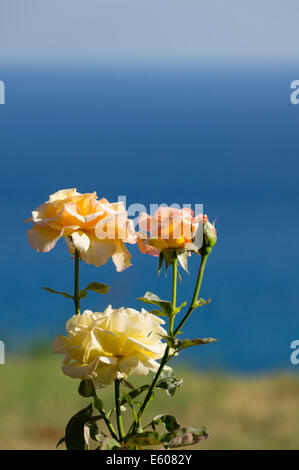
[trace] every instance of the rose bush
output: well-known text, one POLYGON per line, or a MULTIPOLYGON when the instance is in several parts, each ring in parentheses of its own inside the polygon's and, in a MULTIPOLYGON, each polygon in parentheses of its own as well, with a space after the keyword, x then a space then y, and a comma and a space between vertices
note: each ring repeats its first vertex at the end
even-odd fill
POLYGON ((64 238, 70 252, 74 257, 74 289, 72 293, 44 287, 47 291, 73 300, 76 314, 66 322, 67 336, 60 335, 55 338, 52 348, 54 354, 65 354, 62 368, 64 375, 81 380, 78 393, 85 398, 92 398, 93 402, 70 418, 65 429, 65 435, 58 444, 64 442, 68 450, 83 450, 93 448, 92 440, 96 450, 136 450, 159 445, 167 449, 195 444, 208 437, 205 428, 198 429, 182 427, 173 415, 160 414, 145 426, 142 420, 156 389, 165 391, 171 397, 182 384, 183 380, 177 378, 168 364, 171 359, 187 348, 213 343, 216 338, 185 338, 181 336, 184 326, 195 310, 210 302, 199 297, 206 262, 217 240, 216 229, 203 214, 194 215, 192 210, 161 206, 152 217, 142 213, 138 222, 140 231, 135 235, 133 221, 129 221, 123 203, 110 203, 105 199, 98 200, 96 193, 79 194, 75 189, 58 191, 32 213, 33 227, 27 232, 30 245, 39 252, 47 252, 53 249, 59 239, 64 238), (99 282, 91 282, 84 288, 80 288, 80 259, 96 266, 102 266, 111 256, 118 272, 129 266, 131 257, 124 243, 135 243, 138 234, 138 246, 143 253, 159 256, 158 272, 165 261, 165 269, 172 267, 171 297, 167 300, 147 290, 139 300, 152 306, 151 312, 129 308, 113 309, 110 305, 103 313, 86 310, 81 314, 80 304, 90 291, 107 294, 110 286, 99 282), (188 306, 186 301, 177 305, 178 270, 178 263, 187 271, 187 257, 196 252, 200 261, 197 278, 192 297, 188 306), (98 394, 97 389, 114 383, 114 405, 108 411, 98 394), (151 381, 137 388, 125 379, 130 375, 147 375, 151 370, 155 373, 151 381), (126 428, 122 420, 122 411, 125 404, 129 406, 134 421, 126 428), (167 332, 162 326, 165 322, 159 316, 167 317, 167 332))

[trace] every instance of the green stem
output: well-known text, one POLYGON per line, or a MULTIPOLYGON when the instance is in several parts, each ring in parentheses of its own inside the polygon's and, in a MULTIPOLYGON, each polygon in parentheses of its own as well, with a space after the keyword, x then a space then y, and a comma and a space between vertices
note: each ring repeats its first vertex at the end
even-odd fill
POLYGON ((176 307, 177 284, 177 264, 178 260, 176 256, 175 258, 172 265, 173 270, 172 283, 172 315, 170 316, 169 323, 169 328, 168 335, 172 337, 173 331, 173 329, 175 314, 174 312, 176 307))
POLYGON ((120 391, 120 381, 121 380, 117 379, 115 381, 115 400, 116 410, 117 424, 119 436, 120 441, 122 441, 124 437, 124 431, 123 427, 121 411, 120 406, 121 408, 120 391))
POLYGON ((76 314, 80 314, 80 307, 79 288, 79 263, 80 259, 79 252, 76 248, 75 251, 75 272, 74 291, 74 297, 73 295, 75 306, 75 312, 76 314))
POLYGON ((154 390, 162 372, 164 367, 167 362, 169 351, 170 350, 169 346, 167 346, 163 357, 161 361, 160 366, 155 376, 147 394, 141 407, 138 413, 137 417, 139 422, 141 418, 151 399, 154 390))
MULTIPOLYGON (((160 364, 159 368, 147 393, 143 403, 140 408, 137 416, 138 418, 138 424, 141 418, 151 399, 155 388, 158 381, 165 365, 167 362, 170 349, 171 347, 167 346, 163 357, 160 364)), ((177 280, 177 257, 175 257, 172 266, 173 270, 172 285, 172 310, 174 311, 176 307, 177 280)), ((168 335, 172 337, 173 331, 173 327, 175 314, 173 313, 170 317, 169 322, 168 335)), ((137 426, 131 425, 130 431, 137 426)))
MULTIPOLYGON (((99 405, 99 401, 97 401, 96 406, 95 406, 102 416, 107 427, 110 432, 111 436, 116 440, 118 441, 118 438, 115 430, 108 416, 103 407, 99 405)), ((95 394, 94 399, 95 400, 97 400, 98 397, 95 394)))
POLYGON ((197 281, 195 289, 191 303, 189 308, 186 314, 181 321, 174 331, 174 336, 178 333, 181 328, 186 322, 196 307, 196 305, 201 286, 204 271, 208 255, 209 254, 206 254, 201 257, 201 261, 197 279, 197 281))

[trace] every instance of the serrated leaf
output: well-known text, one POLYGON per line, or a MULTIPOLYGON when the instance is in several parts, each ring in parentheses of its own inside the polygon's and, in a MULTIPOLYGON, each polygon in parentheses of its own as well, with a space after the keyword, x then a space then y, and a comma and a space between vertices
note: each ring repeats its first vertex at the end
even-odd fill
POLYGON ((175 417, 171 415, 159 415, 154 418, 150 424, 153 428, 155 431, 155 427, 159 424, 161 424, 165 427, 168 432, 171 432, 175 430, 180 428, 180 426, 177 422, 175 417))
POLYGON ((90 290, 96 292, 100 294, 107 294, 109 291, 110 287, 107 285, 103 283, 91 282, 86 288, 81 290, 79 294, 79 299, 84 298, 86 298, 87 294, 87 291, 90 290))
POLYGON ((137 300, 139 300, 145 303, 159 306, 166 315, 169 316, 171 315, 173 311, 171 302, 160 299, 157 295, 152 293, 153 292, 146 292, 143 297, 138 298, 137 300))
POLYGON ((165 317, 167 317, 168 319, 169 315, 165 313, 161 310, 155 309, 151 310, 148 312, 154 315, 165 317))
POLYGON ((199 442, 208 438, 208 434, 206 432, 205 427, 199 430, 194 428, 179 428, 170 433, 164 438, 163 443, 167 448, 175 448, 179 447, 190 446, 198 443, 199 442))
POLYGON ((85 408, 81 410, 72 417, 69 421, 66 427, 65 440, 67 450, 85 450, 86 444, 84 434, 84 426, 87 421, 91 418, 93 410, 92 403, 85 408))
POLYGON ((78 392, 81 396, 86 397, 94 397, 95 395, 95 388, 92 380, 90 379, 86 380, 82 380, 80 383, 78 390, 78 392))
POLYGON ((163 337, 169 346, 177 352, 190 347, 199 345, 203 345, 215 342, 220 340, 213 338, 201 338, 191 339, 193 340, 187 339, 181 340, 176 337, 164 336, 163 337))
POLYGON ((176 393, 177 388, 181 386, 183 382, 183 379, 179 379, 179 380, 175 377, 173 371, 171 370, 164 370, 161 374, 160 378, 157 383, 156 388, 164 389, 168 395, 172 396, 176 393))
POLYGON ((157 432, 144 432, 142 433, 138 433, 133 435, 129 435, 125 441, 126 445, 130 447, 135 446, 152 446, 161 445, 161 440, 164 438, 165 434, 161 434, 157 432))
POLYGON ((46 287, 41 287, 45 290, 51 293, 52 293, 64 296, 64 297, 73 299, 73 296, 65 292, 56 291, 50 288, 46 287))

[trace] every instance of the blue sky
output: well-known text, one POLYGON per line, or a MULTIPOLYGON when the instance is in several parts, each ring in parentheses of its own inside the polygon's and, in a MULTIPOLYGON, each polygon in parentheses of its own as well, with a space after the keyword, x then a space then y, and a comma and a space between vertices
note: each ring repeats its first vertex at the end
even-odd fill
MULTIPOLYGON (((6 104, 0 107, 0 138, 3 163, 0 174, 0 204, 10 231, 1 231, 2 258, 0 312, 0 334, 10 349, 24 336, 51 338, 64 331, 65 320, 71 314, 68 302, 47 294, 40 286, 67 291, 72 289, 72 263, 62 243, 48 255, 35 254, 27 242, 23 221, 36 206, 59 188, 77 187, 80 192, 98 191, 99 196, 115 201, 118 195, 126 194, 129 203, 202 203, 211 220, 217 218, 218 242, 208 268, 201 296, 213 299, 206 312, 195 316, 185 332, 186 337, 213 336, 222 340, 194 357, 195 365, 207 364, 239 370, 266 370, 289 367, 290 344, 299 330, 298 301, 298 150, 299 108, 290 103, 290 83, 298 78, 299 36, 299 1, 237 0, 80 0, 0 0, 0 78, 6 85, 6 104), (181 61, 192 61, 191 67, 183 67, 181 61), (283 259, 277 254, 277 247, 283 247, 283 259), (105 61, 113 61, 113 67, 105 66, 105 61)), ((112 290, 105 299, 95 294, 84 303, 86 308, 101 310, 109 303, 140 308, 137 298, 150 289, 162 298, 169 298, 169 277, 156 276, 156 266, 150 256, 143 256, 132 246, 133 266, 122 274, 116 273, 111 262, 102 269, 81 266, 81 286, 93 281, 108 282, 112 290)), ((190 259, 190 277, 185 275, 178 299, 180 303, 191 298, 198 260, 190 259)))
POLYGON ((256 62, 263 61, 276 62, 297 60, 299 51, 299 2, 294 0, 205 0, 22 0, 0 0, 0 59, 6 61, 92 61, 139 61, 191 61, 256 62))

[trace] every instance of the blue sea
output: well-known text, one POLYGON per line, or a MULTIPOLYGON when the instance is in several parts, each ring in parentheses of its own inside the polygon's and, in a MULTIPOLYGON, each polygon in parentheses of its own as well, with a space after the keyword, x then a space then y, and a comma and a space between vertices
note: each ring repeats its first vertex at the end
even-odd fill
MULTIPOLYGON (((54 65, 1 65, 0 77, 6 84, 6 104, 0 106, 0 153, 1 255, 0 336, 10 354, 19 351, 34 340, 50 342, 56 334, 63 333, 65 321, 74 312, 71 300, 47 293, 40 286, 71 292, 73 288, 73 264, 62 239, 49 254, 38 254, 27 244, 25 220, 36 207, 58 189, 76 187, 81 192, 97 191, 98 195, 114 201, 121 195, 126 195, 128 205, 137 202, 149 207, 149 203, 202 203, 211 220, 217 219, 218 242, 208 260, 201 296, 212 299, 210 304, 197 310, 184 329, 184 335, 189 338, 210 336, 221 339, 216 343, 188 350, 184 360, 201 370, 209 368, 242 373, 264 373, 279 370, 299 371, 299 367, 290 365, 290 342, 299 338, 298 280, 299 244, 298 190, 299 182, 299 107, 290 103, 290 82, 299 78, 299 65, 180 65, 54 65)), ((149 290, 164 298, 170 298, 171 278, 163 273, 157 278, 157 259, 140 253, 136 246, 130 247, 133 266, 117 274, 111 261, 103 268, 81 265, 81 287, 92 281, 109 283, 112 289, 106 297, 92 293, 82 302, 84 307, 100 311, 108 305, 142 307, 137 298, 149 290)), ((178 294, 178 302, 191 299, 200 258, 191 256, 189 276, 183 272, 178 294)))

